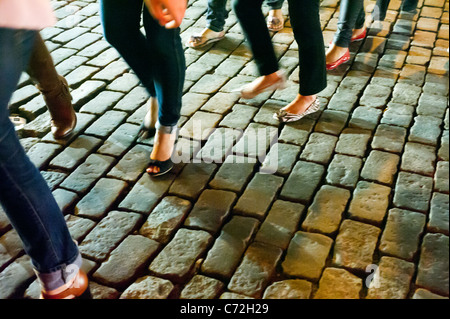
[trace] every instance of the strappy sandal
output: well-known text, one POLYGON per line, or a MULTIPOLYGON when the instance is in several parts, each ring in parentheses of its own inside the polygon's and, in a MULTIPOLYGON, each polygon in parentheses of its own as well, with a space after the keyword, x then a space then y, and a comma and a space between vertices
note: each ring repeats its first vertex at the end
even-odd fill
POLYGON ((225 32, 221 31, 218 36, 213 37, 209 37, 205 36, 206 30, 201 33, 202 34, 192 35, 186 43, 186 47, 187 46, 191 48, 200 48, 212 43, 217 42, 221 40, 225 37, 225 32))
POLYGON ((155 177, 163 175, 167 173, 173 169, 174 165, 173 161, 172 160, 172 155, 175 153, 176 149, 176 141, 178 137, 178 129, 176 126, 170 127, 172 126, 163 126, 158 123, 157 122, 155 129, 156 130, 160 132, 168 134, 172 134, 174 131, 176 132, 175 141, 172 154, 169 159, 163 161, 152 159, 150 159, 148 167, 146 171, 149 175, 155 177), (159 172, 150 172, 149 169, 150 166, 159 168, 159 172))
POLYGON ((274 118, 279 120, 281 122, 285 123, 297 121, 308 115, 316 112, 320 110, 320 103, 318 99, 316 97, 316 99, 306 110, 306 111, 300 114, 296 114, 290 113, 282 109, 273 115, 274 118))
POLYGON ((282 30, 284 27, 284 19, 280 19, 274 16, 269 16, 267 19, 267 26, 270 31, 272 31, 276 32, 282 30))

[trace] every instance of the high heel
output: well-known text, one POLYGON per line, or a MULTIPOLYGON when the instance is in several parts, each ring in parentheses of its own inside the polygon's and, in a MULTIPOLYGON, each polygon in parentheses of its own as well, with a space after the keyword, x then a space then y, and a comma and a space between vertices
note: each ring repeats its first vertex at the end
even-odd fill
POLYGON ((57 293, 52 293, 41 291, 40 299, 92 299, 92 297, 89 286, 88 278, 85 272, 80 269, 77 275, 69 287, 57 293))
POLYGON ((178 138, 178 134, 179 132, 176 126, 170 127, 172 126, 163 126, 157 123, 155 129, 160 132, 168 134, 173 134, 175 131, 174 143, 172 152, 170 157, 166 160, 162 161, 154 159, 150 159, 148 167, 146 171, 149 175, 154 177, 161 176, 167 173, 173 169, 174 165, 173 160, 172 162, 172 157, 176 150, 176 142, 178 138), (150 167, 158 167, 160 171, 156 172, 150 171, 150 167))
POLYGON ((327 63, 326 66, 326 70, 332 70, 336 68, 340 65, 350 60, 350 52, 348 48, 345 53, 337 60, 331 63, 327 63))

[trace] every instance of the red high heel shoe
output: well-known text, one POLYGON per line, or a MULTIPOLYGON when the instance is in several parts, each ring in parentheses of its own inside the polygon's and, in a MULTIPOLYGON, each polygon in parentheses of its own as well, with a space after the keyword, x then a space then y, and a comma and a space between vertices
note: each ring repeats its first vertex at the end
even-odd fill
POLYGON ((61 291, 59 292, 49 294, 48 292, 41 291, 41 299, 92 299, 89 287, 88 278, 85 272, 80 269, 74 280, 70 283, 66 289, 63 289, 66 287, 60 287, 61 291))
POLYGON ((351 38, 351 42, 356 42, 361 41, 366 37, 367 33, 367 28, 359 35, 351 38))
POLYGON ((327 70, 332 70, 336 68, 340 65, 348 61, 349 61, 350 57, 350 52, 348 48, 347 51, 337 60, 331 63, 325 65, 327 70))

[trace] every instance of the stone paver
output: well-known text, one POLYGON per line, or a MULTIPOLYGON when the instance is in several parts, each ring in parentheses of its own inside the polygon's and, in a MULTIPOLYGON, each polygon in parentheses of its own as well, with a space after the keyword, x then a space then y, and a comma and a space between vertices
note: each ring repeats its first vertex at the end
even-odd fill
POLYGON ((291 241, 285 259, 282 264, 283 270, 288 276, 305 278, 316 282, 320 277, 333 242, 332 239, 324 235, 304 232, 297 232, 291 241))
MULTIPOLYGON (((148 93, 128 65, 103 37, 98 0, 51 0, 58 21, 55 26, 41 31, 59 73, 67 78, 78 120, 74 133, 64 140, 55 140, 50 132, 50 116, 42 97, 27 75, 22 77, 10 105, 11 112, 27 119, 26 126, 17 130, 22 145, 45 179, 63 213, 73 239, 78 242, 94 299, 105 299, 431 299, 448 298, 449 179, 449 129, 448 78, 449 0, 425 0, 420 2, 416 15, 400 13, 400 1, 391 1, 386 20, 371 22, 366 39, 351 46, 351 61, 328 74, 328 87, 319 93, 320 111, 297 122, 280 124, 271 114, 297 97, 299 80, 298 48, 288 19, 282 31, 271 33, 280 66, 287 72, 287 88, 245 100, 234 91, 259 75, 233 10, 227 19, 225 40, 197 49, 184 47, 187 65, 180 121, 180 135, 174 156, 175 168, 167 175, 154 178, 145 173, 154 139, 139 140, 137 133, 148 108, 148 93)), ((0 298, 39 298, 39 286, 19 237, 0 207, 0 298)), ((204 0, 189 0, 185 18, 180 30, 183 41, 204 27, 207 6, 204 0)), ((321 0, 320 16, 326 46, 331 41, 337 27, 339 4, 338 0, 321 0)), ((370 0, 365 9, 368 16, 373 7, 374 0, 370 0)), ((288 18, 288 4, 285 0, 282 13, 288 18)))
POLYGON ((381 258, 377 271, 369 287, 367 297, 369 299, 403 299, 407 298, 414 272, 414 264, 400 259, 385 256, 381 258))

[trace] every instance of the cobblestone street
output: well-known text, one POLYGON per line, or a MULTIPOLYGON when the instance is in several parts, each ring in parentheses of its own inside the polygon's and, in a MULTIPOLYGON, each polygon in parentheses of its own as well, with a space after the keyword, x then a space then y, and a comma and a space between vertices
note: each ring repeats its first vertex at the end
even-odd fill
MULTIPOLYGON (((449 0, 420 0, 416 15, 399 14, 401 0, 392 0, 385 21, 370 24, 367 39, 350 45, 351 61, 328 73, 328 87, 319 94, 322 110, 291 124, 281 124, 271 115, 295 98, 298 92, 298 47, 290 27, 287 2, 283 6, 286 21, 284 29, 271 35, 281 66, 289 74, 287 89, 265 93, 252 100, 241 99, 234 91, 259 76, 234 12, 227 18, 225 39, 201 49, 185 48, 187 68, 177 154, 183 159, 169 174, 153 179, 146 172, 153 139, 139 140, 136 135, 147 111, 148 94, 125 62, 103 37, 97 0, 51 1, 59 22, 41 32, 58 71, 69 83, 78 120, 75 133, 64 140, 55 140, 50 131, 50 116, 41 94, 24 73, 11 101, 11 113, 27 119, 27 123, 18 132, 23 146, 50 186, 82 254, 93 297, 97 299, 137 298, 156 299, 338 299, 449 298, 449 77, 449 0), (255 149, 251 134, 261 131, 265 133, 255 149), (199 122, 202 129, 199 135, 196 126, 199 122)), ((0 207, 0 299, 39 298, 39 285, 17 234, 0 207)), ((183 42, 205 27, 206 0, 190 0, 181 29, 183 42)), ((321 16, 325 45, 329 44, 335 32, 339 9, 339 0, 322 0, 321 16)), ((368 17, 376 1, 369 0, 365 6, 368 17)))

